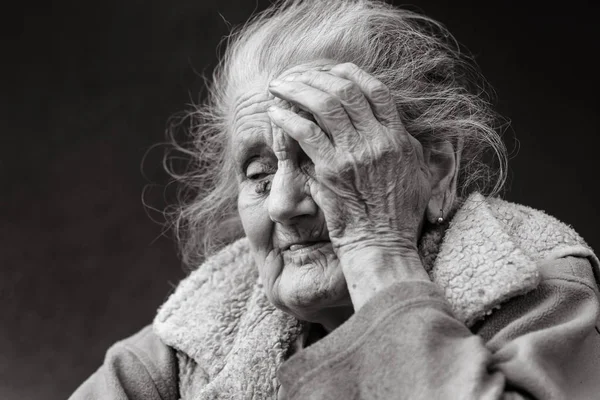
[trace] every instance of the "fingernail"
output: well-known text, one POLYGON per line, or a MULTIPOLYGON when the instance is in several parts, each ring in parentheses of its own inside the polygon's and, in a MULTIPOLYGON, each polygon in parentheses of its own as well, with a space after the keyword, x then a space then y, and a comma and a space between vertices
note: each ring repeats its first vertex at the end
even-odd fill
POLYGON ((270 86, 273 87, 280 85, 280 84, 284 82, 280 81, 282 80, 276 79, 270 82, 270 86))
POLYGON ((276 113, 277 111, 277 107, 273 106, 269 106, 271 107, 268 107, 267 112, 270 113, 276 113))
POLYGON ((323 66, 319 69, 322 71, 328 71, 332 69, 334 67, 330 65, 325 65, 327 66, 323 66))
POLYGON ((294 75, 290 75, 286 76, 283 80, 285 81, 289 81, 287 82, 295 80, 298 75, 292 74, 294 75))

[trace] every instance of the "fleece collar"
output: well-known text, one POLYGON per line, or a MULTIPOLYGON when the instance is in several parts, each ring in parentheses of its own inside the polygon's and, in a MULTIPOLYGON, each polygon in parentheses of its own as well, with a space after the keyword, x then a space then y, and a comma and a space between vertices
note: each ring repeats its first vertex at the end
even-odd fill
POLYGON ((447 231, 432 269, 429 272, 431 280, 442 288, 457 317, 469 326, 512 297, 523 294, 535 288, 539 282, 540 276, 537 266, 537 261, 557 259, 568 256, 577 256, 590 258, 597 282, 600 278, 598 259, 584 241, 573 229, 541 211, 495 198, 487 199, 476 192, 468 198, 453 218, 447 231))
MULTIPOLYGON (((265 296, 249 249, 248 240, 243 238, 228 246, 207 261, 183 281, 160 309, 154 322, 154 330, 165 343, 194 360, 203 370, 203 386, 196 398, 235 398, 242 394, 253 393, 253 398, 272 397, 277 388, 276 372, 286 357, 292 343, 303 330, 302 323, 273 307, 265 296)), ((469 326, 510 298, 532 291, 539 282, 540 276, 536 262, 545 259, 554 259, 571 255, 590 258, 596 279, 600 277, 598 259, 577 233, 566 225, 540 211, 494 198, 487 199, 476 192, 465 200, 452 219, 440 244, 421 251, 424 263, 432 281, 441 287, 457 318, 469 326)))

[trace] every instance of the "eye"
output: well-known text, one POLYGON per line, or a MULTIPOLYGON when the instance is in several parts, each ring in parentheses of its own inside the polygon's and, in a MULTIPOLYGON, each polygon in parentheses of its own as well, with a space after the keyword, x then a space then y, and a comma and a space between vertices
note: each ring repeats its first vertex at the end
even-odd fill
POLYGON ((246 178, 253 184, 255 192, 259 194, 263 194, 267 193, 270 189, 271 181, 271 177, 276 171, 276 167, 262 160, 253 160, 247 165, 245 173, 246 178))
POLYGON ((247 165, 245 174, 248 179, 253 180, 259 180, 263 179, 267 177, 275 172, 275 168, 270 165, 269 164, 259 160, 254 160, 256 161, 252 161, 247 165))

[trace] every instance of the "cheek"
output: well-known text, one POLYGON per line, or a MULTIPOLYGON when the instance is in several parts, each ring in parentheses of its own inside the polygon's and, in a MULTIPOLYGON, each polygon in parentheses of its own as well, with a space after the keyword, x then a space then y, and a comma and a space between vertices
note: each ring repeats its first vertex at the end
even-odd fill
POLYGON ((256 265, 263 284, 268 299, 277 306, 281 302, 276 290, 277 282, 283 268, 283 259, 280 254, 273 252, 272 236, 272 232, 274 225, 269 216, 266 206, 266 197, 257 198, 253 190, 240 190, 238 201, 238 210, 245 234, 249 241, 256 265))
POLYGON ((269 216, 266 206, 266 197, 257 198, 253 190, 244 189, 242 188, 238 197, 238 210, 244 231, 249 241, 253 251, 256 255, 264 259, 272 247, 271 239, 273 224, 269 216))

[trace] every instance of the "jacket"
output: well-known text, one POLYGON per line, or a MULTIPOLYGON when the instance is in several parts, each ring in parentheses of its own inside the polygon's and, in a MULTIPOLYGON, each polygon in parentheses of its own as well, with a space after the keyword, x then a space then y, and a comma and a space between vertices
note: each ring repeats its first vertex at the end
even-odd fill
POLYGON ((273 307, 265 297, 245 238, 233 243, 208 260, 181 283, 159 311, 153 325, 109 349, 103 366, 74 393, 71 399, 119 398, 172 399, 252 399, 283 398, 291 399, 388 398, 425 399, 486 398, 600 399, 599 260, 582 239, 569 227, 543 212, 494 198, 487 199, 476 193, 467 198, 444 232, 431 232, 421 241, 421 255, 432 282, 400 282, 375 297, 335 331, 304 349, 301 338, 311 325, 298 321, 273 307))

